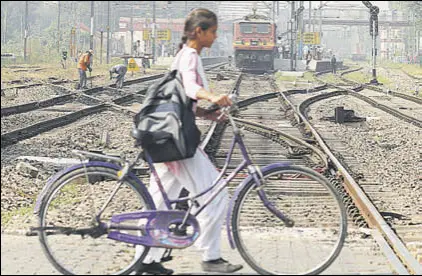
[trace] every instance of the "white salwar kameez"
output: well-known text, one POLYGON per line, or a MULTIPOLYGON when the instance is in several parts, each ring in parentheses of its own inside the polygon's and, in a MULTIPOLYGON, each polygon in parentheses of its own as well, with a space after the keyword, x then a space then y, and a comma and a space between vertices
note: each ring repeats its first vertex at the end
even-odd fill
MULTIPOLYGON (((177 199, 183 187, 190 192, 190 196, 198 194, 208 188, 218 177, 219 173, 207 156, 199 147, 192 158, 172 162, 160 163, 155 163, 154 165, 163 186, 170 199, 177 199)), ((202 259, 204 261, 215 260, 220 258, 221 234, 221 230, 228 204, 228 193, 226 187, 201 213, 197 218, 200 226, 201 232, 199 237, 195 244, 196 247, 203 252, 202 259)), ((183 77, 185 89, 188 96, 195 98, 193 94, 192 87, 203 87, 209 92, 208 84, 205 75, 201 60, 197 54, 196 50, 185 45, 175 58, 172 69, 179 69, 183 77), (187 79, 196 81, 196 83, 191 85, 185 82, 187 79), (191 75, 196 72, 196 76, 191 75)), ((161 193, 155 179, 152 174, 149 189, 158 210, 167 210, 161 193)), ((159 262, 165 250, 161 248, 151 248, 149 253, 143 263, 159 262)), ((210 192, 198 199, 198 203, 202 206, 210 192)), ((137 246, 137 257, 143 252, 143 246, 137 246)))

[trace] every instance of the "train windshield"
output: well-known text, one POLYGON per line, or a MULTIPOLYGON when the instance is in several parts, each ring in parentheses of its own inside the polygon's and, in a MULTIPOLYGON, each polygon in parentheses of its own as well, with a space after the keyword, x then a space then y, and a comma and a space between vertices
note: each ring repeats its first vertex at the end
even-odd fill
POLYGON ((256 32, 259 33, 263 33, 268 34, 270 31, 270 24, 256 24, 256 32))
POLYGON ((249 23, 241 23, 240 26, 240 32, 244 34, 249 34, 253 33, 266 34, 270 33, 270 24, 264 23, 258 23, 253 24, 249 23))
POLYGON ((244 24, 240 24, 240 29, 241 33, 252 33, 253 31, 252 26, 254 25, 247 23, 242 23, 244 24))

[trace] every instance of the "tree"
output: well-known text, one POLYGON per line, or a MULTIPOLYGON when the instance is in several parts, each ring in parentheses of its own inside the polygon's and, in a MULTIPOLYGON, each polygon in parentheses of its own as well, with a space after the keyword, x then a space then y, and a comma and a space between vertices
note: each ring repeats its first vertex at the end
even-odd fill
POLYGON ((2 45, 7 43, 11 39, 15 40, 17 35, 19 38, 19 32, 20 34, 19 28, 22 24, 22 16, 24 8, 24 1, 18 2, 5 1, 1 1, 1 28, 2 38, 1 36, 2 45))

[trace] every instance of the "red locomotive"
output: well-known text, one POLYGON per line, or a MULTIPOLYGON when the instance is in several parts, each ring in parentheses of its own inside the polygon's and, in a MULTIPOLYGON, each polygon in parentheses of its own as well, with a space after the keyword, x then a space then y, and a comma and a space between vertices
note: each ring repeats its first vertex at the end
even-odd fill
POLYGON ((267 17, 261 15, 257 15, 254 10, 252 15, 245 16, 243 20, 235 22, 233 28, 234 28, 233 43, 236 67, 249 70, 267 71, 274 69, 274 59, 277 53, 276 42, 276 25, 270 21, 267 17))

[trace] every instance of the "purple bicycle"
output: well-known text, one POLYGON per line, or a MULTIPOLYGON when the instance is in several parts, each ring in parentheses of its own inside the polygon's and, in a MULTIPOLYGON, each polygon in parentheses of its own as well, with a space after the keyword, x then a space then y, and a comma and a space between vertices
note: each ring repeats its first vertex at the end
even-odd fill
MULTIPOLYGON (((230 182, 240 182, 235 176, 245 176, 239 184, 229 186, 232 196, 226 219, 227 232, 231 247, 238 250, 245 261, 252 269, 261 274, 315 274, 324 271, 338 256, 344 243, 347 230, 346 212, 340 196, 325 177, 309 168, 285 163, 276 163, 260 168, 253 163, 243 140, 241 131, 230 114, 229 108, 223 108, 234 135, 223 169, 211 187, 199 194, 171 200, 161 188, 163 197, 169 210, 158 212, 146 185, 148 178, 142 180, 135 175, 136 164, 143 157, 141 152, 132 163, 120 158, 89 152, 74 151, 84 162, 59 172, 50 179, 37 200, 35 211, 39 217, 39 227, 31 229, 36 233, 49 260, 57 270, 64 274, 130 274, 139 267, 152 246, 170 249, 185 249, 193 244, 201 233, 196 217, 230 182), (242 155, 243 161, 225 177, 232 155, 242 155), (175 210, 175 205, 180 202, 188 202, 189 210, 175 210), (197 198, 205 196, 205 204, 198 206, 197 198), (138 246, 143 247, 142 254, 135 254, 138 246), (240 151, 235 150, 236 143, 240 151)), ((150 158, 146 152, 146 160, 153 175, 155 170, 150 158)), ((157 179, 158 185, 162 188, 161 182, 157 179)))

